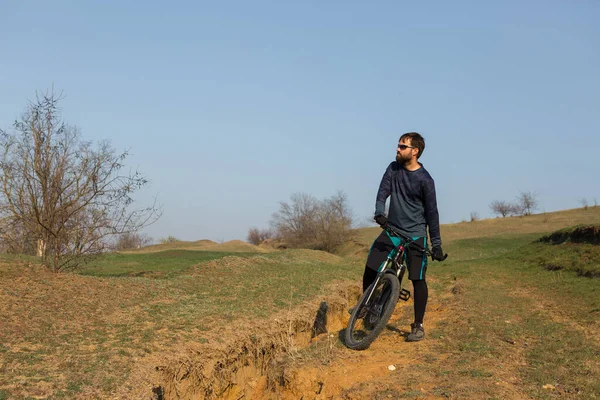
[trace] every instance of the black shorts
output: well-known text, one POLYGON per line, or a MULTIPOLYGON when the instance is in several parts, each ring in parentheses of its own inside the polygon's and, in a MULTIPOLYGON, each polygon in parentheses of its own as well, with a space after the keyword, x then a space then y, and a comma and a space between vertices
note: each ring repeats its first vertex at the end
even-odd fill
MULTIPOLYGON (((402 239, 394 236, 391 237, 386 231, 383 231, 374 242, 369 253, 366 264, 367 268, 378 271, 389 255, 398 245, 402 243, 402 239)), ((424 280, 427 268, 427 257, 425 253, 416 249, 412 246, 409 246, 405 254, 407 267, 409 272, 408 276, 409 280, 424 280)), ((415 241, 415 247, 425 248, 426 244, 426 237, 418 237, 415 241)))

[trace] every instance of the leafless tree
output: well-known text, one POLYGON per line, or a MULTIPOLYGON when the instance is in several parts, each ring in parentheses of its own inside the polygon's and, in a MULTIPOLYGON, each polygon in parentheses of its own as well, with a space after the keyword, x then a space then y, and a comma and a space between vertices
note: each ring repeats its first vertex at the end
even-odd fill
POLYGON ((506 201, 494 200, 490 205, 490 207, 493 213, 500 215, 504 217, 511 214, 514 210, 514 205, 506 201))
POLYGON ((587 210, 589 205, 588 200, 586 198, 582 198, 581 200, 580 198, 580 203, 585 211, 586 210, 587 210))
POLYGON ((526 215, 525 212, 524 208, 521 204, 517 203, 510 203, 509 206, 509 215, 514 216, 521 216, 526 215))
POLYGON ((247 239, 249 243, 254 245, 258 245, 268 239, 273 238, 273 232, 269 229, 259 229, 254 227, 249 229, 247 239))
POLYGON ((536 193, 530 191, 528 192, 521 192, 517 199, 517 204, 519 208, 520 215, 530 215, 536 210, 538 206, 538 202, 536 193))
POLYGON ((95 147, 89 142, 83 140, 78 129, 63 122, 58 104, 62 97, 51 92, 37 96, 35 101, 31 102, 20 120, 14 123, 14 133, 0 131, 0 212, 3 239, 12 242, 20 240, 14 229, 20 226, 28 236, 35 239, 43 264, 56 272, 76 268, 92 257, 106 250, 114 236, 137 231, 158 218, 161 213, 156 201, 150 207, 134 209, 132 194, 147 184, 148 180, 138 171, 124 173, 127 151, 117 155, 106 140, 95 147))
POLYGON ((321 202, 317 216, 317 236, 318 248, 330 252, 334 250, 348 238, 353 221, 352 217, 352 213, 347 203, 347 196, 340 191, 333 196, 321 202))
POLYGON ((479 216, 480 215, 476 212, 471 212, 470 215, 470 221, 473 222, 474 222, 480 219, 479 216))
POLYGON ((318 212, 319 204, 318 200, 314 197, 305 193, 296 193, 291 195, 291 203, 281 201, 279 212, 274 213, 272 217, 271 224, 278 237, 287 243, 290 247, 298 247, 309 246, 315 241, 316 233, 316 217, 318 212))
POLYGON ((0 251, 4 253, 15 254, 36 255, 36 248, 38 244, 37 240, 29 235, 22 224, 5 219, 3 219, 0 224, 0 251))
POLYGON ((275 235, 285 242, 288 246, 332 251, 347 239, 352 225, 352 214, 347 204, 346 194, 339 192, 330 198, 320 201, 310 195, 303 193, 296 193, 291 196, 291 203, 281 202, 279 212, 274 213, 271 222, 275 235))
POLYGON ((124 250, 140 248, 149 245, 153 242, 153 239, 146 235, 135 232, 127 232, 122 234, 118 237, 114 246, 114 250, 124 250))

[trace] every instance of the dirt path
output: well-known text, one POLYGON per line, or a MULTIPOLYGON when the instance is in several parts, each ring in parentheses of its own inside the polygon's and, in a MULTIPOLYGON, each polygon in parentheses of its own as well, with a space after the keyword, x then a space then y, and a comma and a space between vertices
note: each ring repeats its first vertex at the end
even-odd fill
MULTIPOLYGON (((408 343, 403 340, 408 335, 409 323, 412 319, 412 301, 398 305, 387 327, 369 349, 364 351, 352 351, 340 346, 328 356, 324 355, 292 362, 285 371, 285 385, 278 387, 275 393, 268 391, 256 391, 250 396, 244 398, 322 399, 407 398, 415 399, 474 398, 490 398, 486 393, 478 394, 479 379, 467 376, 457 382, 448 371, 460 367, 460 355, 455 352, 444 352, 446 338, 440 334, 439 325, 457 322, 461 317, 461 305, 454 294, 432 293, 426 317, 428 335, 426 340, 416 343, 408 343)), ((529 397, 519 390, 519 380, 514 369, 523 363, 522 355, 512 348, 504 360, 483 360, 492 368, 492 364, 500 362, 504 364, 504 368, 494 374, 493 390, 500 399, 524 399, 529 397)), ((340 333, 330 333, 329 338, 319 337, 321 343, 340 333)))
POLYGON ((275 389, 258 391, 241 398, 326 399, 384 399, 391 398, 428 399, 462 398, 479 399, 577 398, 589 393, 591 382, 600 377, 600 367, 589 354, 600 354, 600 321, 589 323, 578 321, 573 305, 527 282, 520 282, 519 288, 515 289, 509 275, 493 269, 486 271, 485 281, 476 283, 468 280, 442 290, 431 291, 426 318, 427 339, 417 343, 404 342, 412 316, 412 301, 398 305, 387 327, 369 349, 364 351, 350 351, 338 343, 330 353, 326 355, 324 343, 336 341, 339 330, 318 338, 322 354, 313 354, 287 364, 283 373, 284 378, 275 389), (562 341, 575 334, 583 335, 587 354, 571 355, 573 342, 562 341), (491 298, 481 300, 488 315, 482 315, 480 309, 473 310, 473 300, 483 293, 489 292, 491 298), (551 323, 558 330, 549 337, 544 337, 544 327, 551 323), (581 372, 568 372, 570 365, 579 366, 581 372), (542 349, 552 344, 550 354, 542 349), (482 326, 486 317, 490 324, 482 326), (479 292, 475 297, 468 291, 479 292), (532 379, 532 374, 542 377, 532 379))
MULTIPOLYGON (((432 358, 435 353, 436 341, 428 340, 418 343, 407 343, 403 341, 408 334, 407 323, 410 319, 412 304, 400 304, 384 331, 368 350, 360 352, 342 349, 327 366, 302 366, 289 372, 291 385, 283 392, 285 398, 313 398, 318 399, 341 398, 356 399, 374 396, 379 392, 394 397, 406 389, 401 377, 423 358, 432 358)), ((428 315, 428 326, 435 327, 439 319, 443 317, 444 309, 440 303, 432 303, 428 315)), ((419 382, 423 398, 438 398, 432 393, 436 382, 424 379, 419 382)), ((442 356, 438 361, 443 362, 442 356)))

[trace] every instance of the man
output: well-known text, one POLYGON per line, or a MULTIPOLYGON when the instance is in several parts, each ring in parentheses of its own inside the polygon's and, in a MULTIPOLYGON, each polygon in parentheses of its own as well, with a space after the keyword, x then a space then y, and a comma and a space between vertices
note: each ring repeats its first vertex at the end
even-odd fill
MULTIPOLYGON (((396 161, 391 163, 386 170, 381 181, 376 200, 375 221, 384 228, 388 223, 402 233, 416 240, 415 244, 423 248, 427 243, 427 227, 431 238, 433 260, 443 261, 445 257, 442 250, 434 180, 418 160, 424 151, 425 145, 424 139, 419 133, 410 132, 401 136, 397 148, 396 161), (389 216, 385 217, 385 202, 390 195, 389 216)), ((413 284, 414 313, 415 318, 411 326, 411 331, 406 340, 410 342, 423 340, 425 334, 423 326, 423 322, 428 296, 428 290, 425 278, 427 267, 427 255, 409 246, 406 254, 409 277, 413 284)), ((369 253, 363 278, 363 291, 367 289, 375 279, 379 268, 393 248, 401 242, 399 238, 391 236, 384 230, 374 242, 369 253)))

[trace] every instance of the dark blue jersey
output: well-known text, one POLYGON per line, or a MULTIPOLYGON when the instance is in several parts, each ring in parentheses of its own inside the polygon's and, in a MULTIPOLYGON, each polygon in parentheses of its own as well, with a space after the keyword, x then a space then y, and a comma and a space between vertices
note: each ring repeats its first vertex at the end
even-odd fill
POLYGON ((377 194, 375 215, 385 214, 385 201, 390 197, 388 220, 392 225, 408 236, 413 237, 417 236, 422 237, 427 237, 427 228, 429 228, 429 235, 433 246, 441 246, 441 240, 439 224, 439 216, 437 206, 435 187, 433 179, 423 166, 415 171, 408 171, 395 161, 389 165, 384 174, 377 194))

